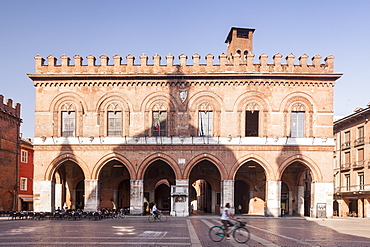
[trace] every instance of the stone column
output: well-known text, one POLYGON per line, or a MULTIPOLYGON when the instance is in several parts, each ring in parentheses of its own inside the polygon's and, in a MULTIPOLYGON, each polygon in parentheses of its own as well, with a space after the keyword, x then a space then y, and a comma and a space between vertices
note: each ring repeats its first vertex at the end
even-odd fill
POLYGON ((246 208, 246 210, 249 214, 253 214, 255 213, 254 208, 254 198, 253 200, 254 195, 254 191, 251 191, 250 189, 249 194, 249 208, 246 208))
POLYGON ((34 202, 34 211, 37 212, 43 211, 46 212, 53 212, 55 209, 55 183, 52 181, 46 181, 34 180, 33 184, 34 202))
POLYGON ((370 218, 370 200, 369 198, 365 198, 364 201, 364 210, 365 208, 364 213, 364 217, 366 217, 370 218))
POLYGON ((62 184, 55 184, 55 207, 57 210, 58 206, 60 209, 63 209, 62 191, 62 184))
POLYGON ((300 216, 304 216, 304 186, 298 186, 297 191, 298 189, 297 194, 297 214, 300 216))
POLYGON ((225 207, 226 203, 230 203, 232 213, 235 213, 234 196, 234 180, 222 180, 221 183, 221 212, 224 207, 225 207))
POLYGON ((333 215, 333 187, 333 183, 314 182, 312 183, 311 184, 311 208, 314 210, 311 210, 311 217, 317 217, 317 204, 324 203, 326 204, 326 217, 332 217, 333 215))
POLYGON ((267 181, 267 205, 265 211, 265 216, 270 216, 277 217, 281 215, 281 181, 267 181))
POLYGON ((211 202, 212 204, 211 209, 211 213, 215 214, 216 212, 216 200, 217 194, 215 190, 213 190, 211 191, 212 195, 212 198, 211 196, 212 200, 211 202))
POLYGON ((144 199, 144 181, 142 180, 131 180, 130 183, 130 214, 135 215, 140 215, 143 213, 144 199))
POLYGON ((288 202, 289 208, 289 212, 288 210, 289 215, 293 215, 294 207, 293 209, 293 204, 294 204, 292 200, 293 198, 292 194, 293 194, 291 190, 289 190, 288 202))
POLYGON ((95 211, 99 209, 100 207, 100 195, 99 180, 97 179, 86 179, 84 180, 85 186, 85 203, 84 210, 87 211, 95 211))

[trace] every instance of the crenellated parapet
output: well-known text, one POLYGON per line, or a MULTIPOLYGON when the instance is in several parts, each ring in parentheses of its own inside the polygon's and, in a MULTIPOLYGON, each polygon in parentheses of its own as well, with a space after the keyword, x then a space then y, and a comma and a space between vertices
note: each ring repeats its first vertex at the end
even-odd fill
POLYGON ((11 99, 7 99, 5 105, 4 102, 4 96, 2 95, 0 95, 0 112, 6 113, 10 115, 14 116, 18 118, 20 118, 20 111, 21 105, 18 103, 17 102, 13 108, 13 100, 11 99))
POLYGON ((272 57, 273 63, 268 63, 268 57, 265 53, 259 56, 259 63, 254 63, 255 55, 250 53, 244 56, 237 54, 229 58, 225 53, 218 56, 218 65, 213 58, 215 58, 211 53, 205 56, 205 64, 200 63, 200 54, 195 54, 191 57, 192 62, 188 63, 190 59, 184 53, 179 56, 179 64, 174 64, 174 56, 170 54, 165 57, 166 62, 161 62, 161 55, 155 54, 152 58, 152 62, 148 63, 150 57, 143 53, 139 58, 139 64, 135 63, 135 57, 130 54, 126 56, 126 63, 122 62, 122 57, 114 54, 112 62, 109 61, 109 57, 105 55, 100 56, 99 65, 94 55, 88 55, 86 63, 81 56, 77 55, 73 56, 73 64, 68 56, 62 55, 59 62, 56 57, 50 55, 45 59, 39 55, 35 57, 35 73, 39 74, 130 74, 141 73, 145 74, 149 73, 153 74, 190 73, 223 73, 227 72, 240 73, 306 73, 329 74, 334 73, 334 55, 327 56, 322 64, 321 55, 316 55, 311 58, 311 64, 308 63, 309 56, 305 54, 298 57, 298 64, 295 63, 295 55, 289 54, 283 61, 283 56, 279 53, 272 57))

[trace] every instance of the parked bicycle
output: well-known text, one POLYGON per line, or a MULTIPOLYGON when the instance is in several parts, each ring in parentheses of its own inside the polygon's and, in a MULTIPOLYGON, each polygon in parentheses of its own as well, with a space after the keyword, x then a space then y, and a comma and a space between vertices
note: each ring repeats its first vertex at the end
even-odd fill
POLYGON ((249 230, 245 227, 245 223, 239 220, 228 230, 230 231, 226 232, 223 226, 218 225, 212 226, 209 230, 209 237, 215 242, 219 242, 225 238, 228 234, 233 236, 234 239, 239 243, 246 243, 250 238, 250 234, 249 230))
POLYGON ((157 221, 166 222, 167 220, 167 216, 161 213, 158 213, 158 217, 156 217, 156 215, 152 212, 151 212, 148 218, 149 222, 152 222, 157 221))
POLYGON ((120 209, 118 212, 118 210, 113 213, 113 218, 116 219, 123 219, 125 218, 125 214, 124 209, 120 209))

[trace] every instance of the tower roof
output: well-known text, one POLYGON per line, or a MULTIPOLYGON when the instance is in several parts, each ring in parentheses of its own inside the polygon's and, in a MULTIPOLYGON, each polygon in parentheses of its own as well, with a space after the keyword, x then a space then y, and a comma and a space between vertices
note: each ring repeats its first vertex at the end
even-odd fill
POLYGON ((243 35, 247 35, 246 37, 248 37, 248 34, 250 31, 254 32, 255 30, 256 29, 248 28, 232 27, 229 32, 227 37, 225 41, 225 43, 230 43, 231 39, 232 41, 232 36, 233 30, 237 30, 238 34, 240 34, 242 38, 243 35))

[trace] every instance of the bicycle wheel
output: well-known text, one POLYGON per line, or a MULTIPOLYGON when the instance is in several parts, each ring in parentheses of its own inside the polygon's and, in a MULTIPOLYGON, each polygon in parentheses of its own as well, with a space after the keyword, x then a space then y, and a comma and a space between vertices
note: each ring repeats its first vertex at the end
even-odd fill
POLYGON ((167 216, 163 214, 161 214, 158 216, 161 222, 166 222, 167 220, 167 216))
POLYGON ((125 218, 125 214, 119 214, 119 219, 124 219, 125 218))
POLYGON ((237 227, 233 232, 233 236, 235 240, 239 243, 246 243, 250 238, 250 233, 248 229, 244 227, 237 227))
POLYGON ((149 215, 148 219, 150 223, 151 222, 154 222, 155 221, 154 216, 155 215, 149 215))
POLYGON ((209 230, 209 237, 215 242, 220 242, 223 238, 224 240, 225 234, 221 226, 216 226, 218 225, 211 227, 209 230))

